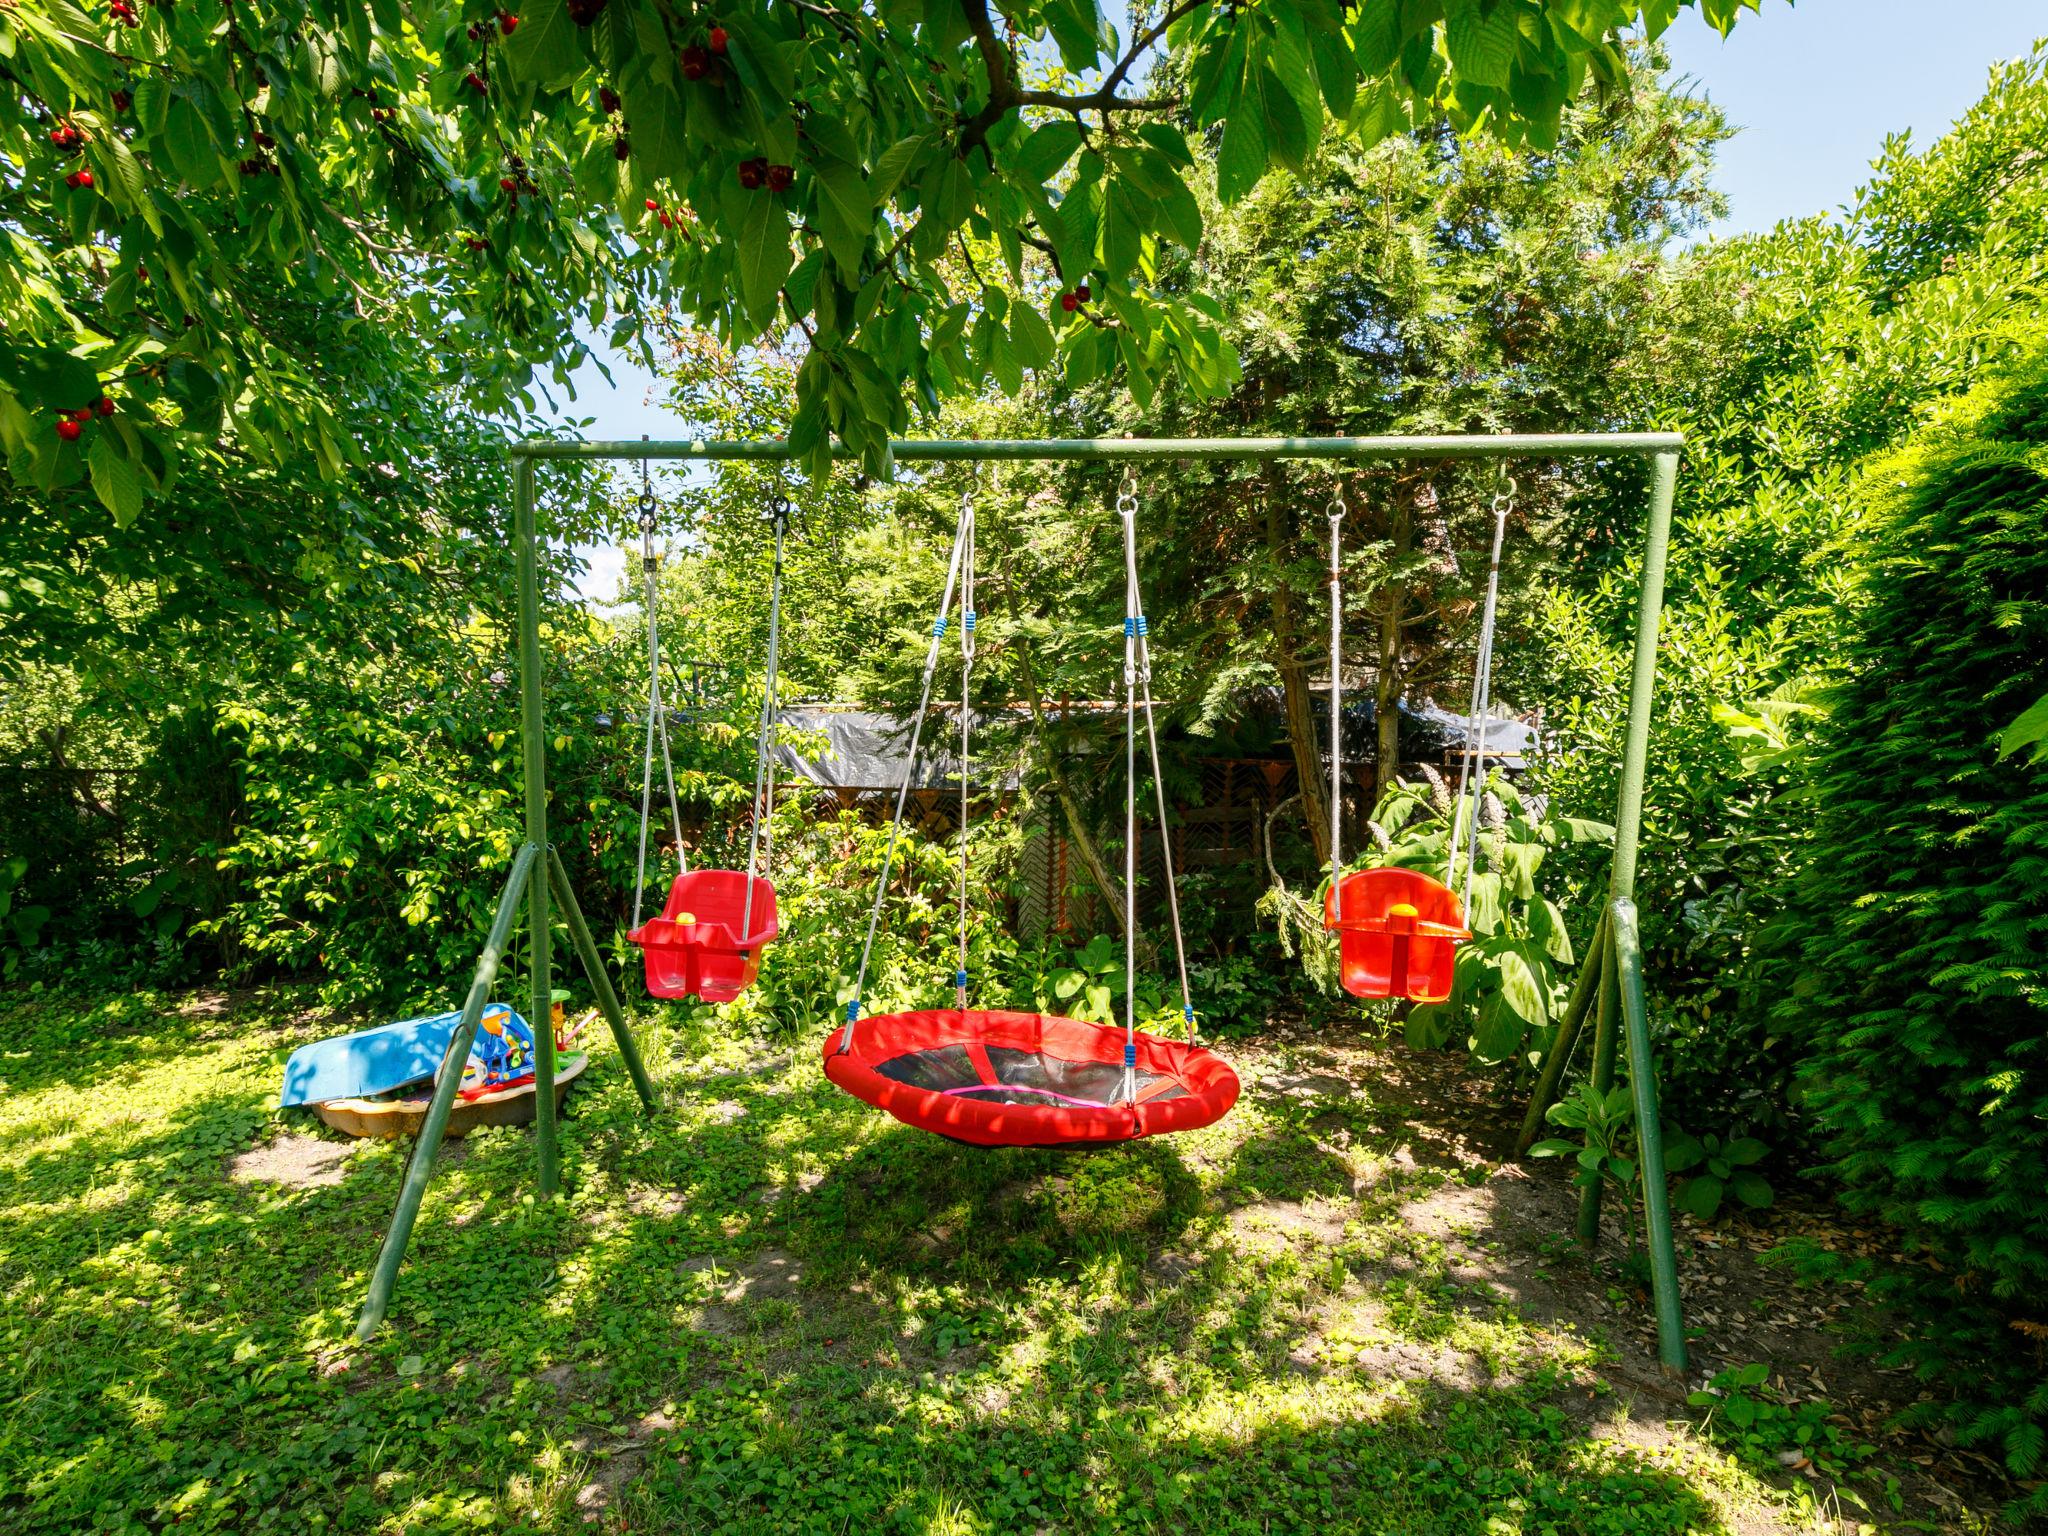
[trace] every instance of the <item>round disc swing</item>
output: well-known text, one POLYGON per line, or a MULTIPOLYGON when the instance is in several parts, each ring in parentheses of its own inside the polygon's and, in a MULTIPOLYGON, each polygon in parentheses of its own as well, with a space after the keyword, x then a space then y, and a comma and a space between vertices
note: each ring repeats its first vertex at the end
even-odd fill
POLYGON ((771 817, 774 793, 772 747, 778 712, 780 605, 787 503, 779 494, 772 505, 774 551, 766 677, 758 740, 747 870, 690 870, 683 842, 661 682, 661 651, 656 600, 655 503, 642 462, 643 488, 639 503, 644 589, 648 630, 649 690, 633 926, 626 938, 642 949, 648 993, 661 998, 697 997, 707 1002, 731 1001, 757 978, 762 949, 778 935, 776 892, 767 875, 772 849, 771 817), (655 746, 658 737, 680 870, 658 915, 642 922, 655 746))
MULTIPOLYGON (((971 490, 962 496, 946 582, 931 632, 905 769, 846 1023, 823 1044, 824 1072, 840 1088, 911 1126, 975 1146, 1091 1146, 1198 1128, 1220 1119, 1237 1101, 1240 1080, 1225 1061, 1197 1044, 1170 848, 1163 850, 1187 1038, 1175 1041, 1136 1030, 1133 949, 1128 943, 1122 1028, 1037 1013, 970 1008, 967 939, 970 682, 975 652, 975 517, 971 490), (860 1017, 860 1002, 931 695, 933 676, 957 589, 962 664, 959 925, 954 1007, 860 1017)), ((1149 641, 1137 578, 1135 482, 1127 475, 1116 505, 1122 528, 1126 582, 1124 667, 1127 775, 1124 909, 1135 929, 1137 717, 1142 706, 1164 841, 1166 807, 1153 710, 1149 641)))
MULTIPOLYGON (((1457 945, 1473 937, 1465 919, 1477 849, 1476 830, 1485 787, 1485 727, 1490 708, 1490 683, 1501 553, 1515 483, 1510 479, 1493 501, 1494 529, 1479 648, 1472 686, 1467 751, 1461 768, 1444 883, 1413 869, 1389 867, 1364 868, 1337 875, 1325 898, 1325 928, 1338 934, 1341 984, 1355 997, 1400 997, 1424 1004, 1445 1001, 1452 992, 1457 945), (1463 898, 1454 890, 1461 851, 1465 859, 1463 898)), ((1330 868, 1340 871, 1342 668, 1341 524, 1346 508, 1340 492, 1330 504, 1331 698, 1330 868)))

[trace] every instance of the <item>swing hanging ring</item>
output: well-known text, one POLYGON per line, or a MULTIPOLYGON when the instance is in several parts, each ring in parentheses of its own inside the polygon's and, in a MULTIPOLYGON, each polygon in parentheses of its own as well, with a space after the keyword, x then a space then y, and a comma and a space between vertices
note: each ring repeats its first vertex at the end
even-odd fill
POLYGON ((1513 475, 1505 475, 1502 487, 1495 492, 1492 507, 1497 515, 1512 507, 1518 484, 1513 475))
POLYGON ((1339 482, 1334 489, 1326 510, 1329 519, 1333 526, 1341 521, 1348 514, 1348 504, 1345 499, 1341 482, 1339 482))
POLYGON ((1119 486, 1116 502, 1116 510, 1121 517, 1128 519, 1134 517, 1138 509, 1138 483, 1134 470, 1127 468, 1119 486))

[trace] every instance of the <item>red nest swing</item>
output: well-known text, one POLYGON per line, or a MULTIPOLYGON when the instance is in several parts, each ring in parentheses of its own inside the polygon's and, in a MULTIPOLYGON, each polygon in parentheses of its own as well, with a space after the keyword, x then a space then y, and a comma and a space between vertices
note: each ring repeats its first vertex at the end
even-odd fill
MULTIPOLYGON (((847 1022, 823 1044, 824 1074, 839 1088, 910 1126, 978 1147, 1100 1146, 1207 1126, 1231 1111, 1241 1091, 1238 1076, 1225 1060, 1193 1043, 1195 1014, 1188 988, 1169 846, 1166 868, 1188 1041, 1174 1041, 1135 1030, 1129 956, 1126 961, 1125 1025, 1117 1027, 1036 1013, 968 1008, 967 853, 970 672, 975 651, 973 504, 964 495, 949 570, 925 658, 922 697, 912 724, 906 769, 897 797, 895 827, 899 830, 913 777, 935 668, 958 583, 962 615, 960 927, 954 1007, 860 1017, 859 990, 864 986, 895 848, 894 829, 883 861, 847 1022)), ((1155 785, 1162 785, 1150 694, 1149 641, 1137 586, 1134 530, 1135 494, 1120 499, 1127 573, 1125 647, 1128 848, 1136 845, 1136 732, 1142 708, 1155 785)), ((1126 862, 1126 911, 1135 908, 1135 864, 1126 862)))
POLYGON ((1034 1147, 1102 1145, 1207 1126, 1229 1112, 1240 1094, 1239 1078, 1228 1064, 1205 1048, 1144 1033, 1135 1034, 1134 1095, 1123 1097, 1125 1040, 1123 1029, 1035 1013, 957 1008, 888 1014, 860 1020, 847 1050, 839 1048, 845 1032, 837 1031, 823 1045, 824 1072, 835 1085, 908 1125, 973 1145, 1034 1147))

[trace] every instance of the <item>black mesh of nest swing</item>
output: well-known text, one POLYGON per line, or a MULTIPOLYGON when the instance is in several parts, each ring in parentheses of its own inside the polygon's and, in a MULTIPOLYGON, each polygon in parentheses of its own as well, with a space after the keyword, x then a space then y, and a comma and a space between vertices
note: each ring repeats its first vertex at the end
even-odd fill
MULTIPOLYGON (((979 1102, 1011 1104, 1060 1104, 1101 1109, 1123 1102, 1123 1066, 1099 1061, 1073 1061, 1039 1052, 990 1045, 984 1052, 997 1081, 985 1082, 965 1045, 951 1044, 905 1053, 875 1065, 876 1073, 904 1084, 951 1096, 969 1097, 979 1102)), ((1135 1070, 1136 1096, 1151 1103, 1189 1096, 1189 1091, 1177 1078, 1139 1068, 1135 1070), (1170 1084, 1154 1094, 1146 1090, 1160 1083, 1170 1084)))

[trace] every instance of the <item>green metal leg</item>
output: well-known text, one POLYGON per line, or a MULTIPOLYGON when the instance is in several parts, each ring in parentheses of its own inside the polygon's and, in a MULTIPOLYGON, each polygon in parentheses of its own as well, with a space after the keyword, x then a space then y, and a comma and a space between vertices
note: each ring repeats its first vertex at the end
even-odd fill
POLYGON ((1541 1133, 1547 1110, 1555 1103, 1565 1067, 1571 1056, 1599 984, 1602 959, 1606 951, 1608 916, 1603 908, 1564 1010, 1544 1058, 1516 1143, 1516 1156, 1524 1156, 1541 1133))
POLYGON ((1658 1095, 1647 1022, 1640 943, 1633 903, 1618 900, 1612 907, 1614 950, 1629 1059, 1629 1077, 1636 1121, 1644 1204, 1646 1237, 1650 1258, 1661 1362, 1668 1374, 1683 1376, 1687 1362, 1662 1140, 1658 1095))
POLYGON ((556 850, 550 847, 547 855, 555 894, 574 946, 592 986, 599 1007, 610 1028, 630 1076, 646 1108, 652 1110, 658 1107, 657 1094, 643 1063, 637 1044, 627 1025, 611 979, 597 949, 556 850))
MULTIPOLYGON (((542 849, 548 848, 545 747, 539 630, 539 589, 533 460, 522 456, 516 464, 514 535, 517 559, 521 724, 527 841, 542 849)), ((548 879, 531 881, 528 903, 531 941, 531 1013, 536 1043, 536 1142, 540 1189, 543 1195, 557 1194, 560 1186, 558 1137, 554 1093, 557 1064, 552 1020, 551 921, 548 879)))
MULTIPOLYGON (((1617 970, 1614 956, 1612 927, 1610 923, 1602 956, 1592 1063, 1588 1079, 1595 1091, 1603 1095, 1611 1090, 1617 1053, 1619 1015, 1617 970)), ((1582 1189, 1576 1225, 1577 1238, 1590 1248, 1598 1242, 1603 1193, 1601 1182, 1596 1180, 1582 1189)))
POLYGON ((383 1320, 448 1120, 466 1063, 524 892, 540 881, 531 879, 539 848, 528 842, 517 853, 470 986, 459 1022, 451 1037, 425 1121, 415 1143, 398 1202, 375 1267, 356 1331, 357 1340, 368 1340, 383 1320))

